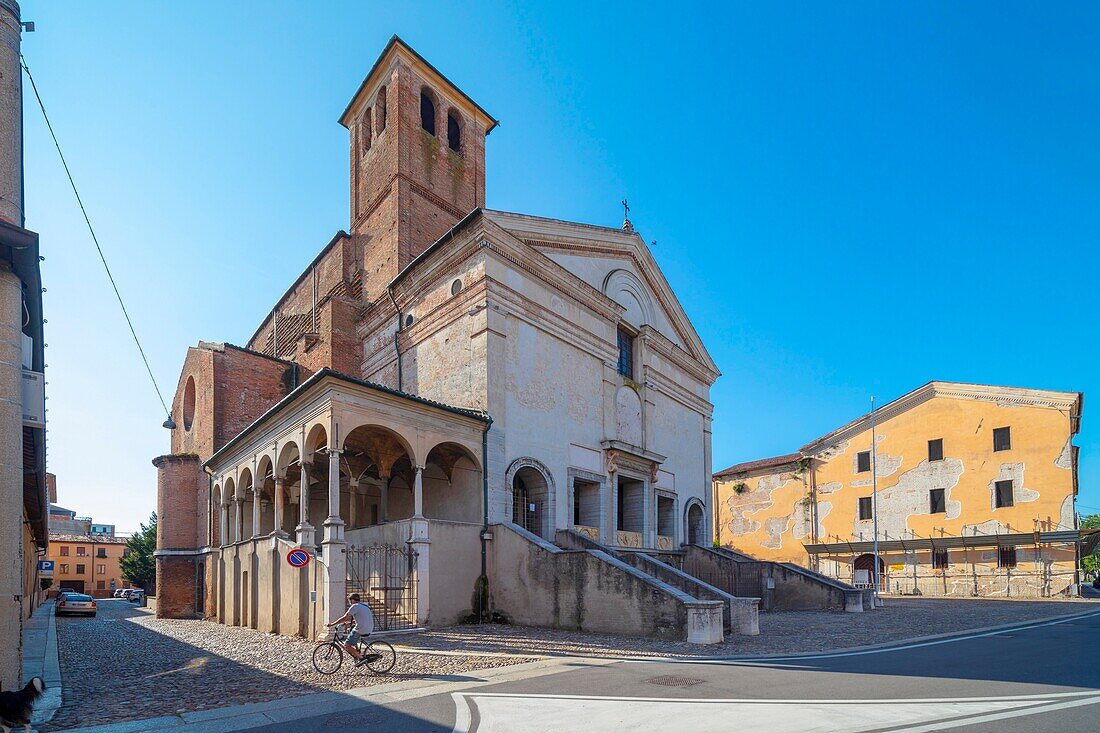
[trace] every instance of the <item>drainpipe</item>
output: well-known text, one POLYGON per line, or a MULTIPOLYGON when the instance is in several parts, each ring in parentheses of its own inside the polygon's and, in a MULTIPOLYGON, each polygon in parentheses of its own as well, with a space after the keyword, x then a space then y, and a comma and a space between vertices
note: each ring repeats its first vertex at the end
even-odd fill
POLYGON ((402 360, 399 345, 399 338, 403 325, 403 318, 401 310, 394 297, 391 284, 387 288, 387 293, 394 307, 397 314, 397 329, 394 335, 394 347, 396 356, 397 372, 397 390, 403 393, 402 360))
MULTIPOLYGON (((482 438, 483 512, 483 525, 481 533, 481 583, 484 584, 479 595, 479 603, 483 604, 488 599, 487 556, 488 512, 488 496, 487 437, 492 424, 492 418, 486 415, 488 421, 485 426, 482 438)), ((483 622, 485 618, 485 609, 483 605, 479 609, 479 622, 483 622)))

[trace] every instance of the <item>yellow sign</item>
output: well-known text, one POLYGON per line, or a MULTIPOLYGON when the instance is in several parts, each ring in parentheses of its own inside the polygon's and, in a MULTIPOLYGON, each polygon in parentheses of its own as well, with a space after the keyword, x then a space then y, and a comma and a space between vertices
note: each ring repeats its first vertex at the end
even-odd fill
POLYGON ((905 565, 903 564, 891 564, 888 568, 892 571, 897 571, 904 570, 905 565))

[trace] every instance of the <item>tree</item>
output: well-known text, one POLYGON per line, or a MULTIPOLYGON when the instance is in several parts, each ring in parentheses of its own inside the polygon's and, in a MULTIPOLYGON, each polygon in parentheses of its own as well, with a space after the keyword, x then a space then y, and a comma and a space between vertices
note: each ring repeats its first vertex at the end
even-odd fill
MULTIPOLYGON (((1081 567, 1087 577, 1096 578, 1100 573, 1100 546, 1092 554, 1081 557, 1081 567)), ((1080 524, 1081 529, 1093 529, 1100 528, 1100 514, 1092 514, 1082 518, 1080 524)))
POLYGON ((154 511, 150 517, 149 524, 141 523, 139 532, 133 534, 127 541, 126 551, 120 563, 123 577, 136 586, 145 589, 148 595, 155 595, 155 563, 154 554, 156 547, 157 523, 157 516, 154 511))

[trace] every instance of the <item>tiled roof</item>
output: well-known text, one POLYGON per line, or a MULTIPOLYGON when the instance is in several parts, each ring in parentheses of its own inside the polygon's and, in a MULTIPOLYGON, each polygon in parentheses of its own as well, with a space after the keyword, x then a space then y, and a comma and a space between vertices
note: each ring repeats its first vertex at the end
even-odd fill
POLYGON ((757 470, 777 467, 796 462, 803 458, 802 453, 792 453, 785 455, 740 463, 714 474, 714 478, 722 478, 746 473, 757 470))

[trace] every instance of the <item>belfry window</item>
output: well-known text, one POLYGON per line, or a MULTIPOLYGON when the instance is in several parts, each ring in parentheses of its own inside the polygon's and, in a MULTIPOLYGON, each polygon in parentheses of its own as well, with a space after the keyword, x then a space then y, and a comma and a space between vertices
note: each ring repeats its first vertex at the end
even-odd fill
POLYGON ((386 87, 382 86, 378 92, 376 104, 377 108, 377 133, 380 134, 386 129, 387 117, 387 96, 386 87))
POLYGON ((448 113, 447 122, 447 131, 448 147, 453 151, 457 153, 461 153, 461 129, 458 121, 453 111, 448 113))
POLYGON ((436 134, 435 109, 435 104, 430 95, 430 93, 426 88, 421 91, 420 103, 421 125, 426 132, 433 136, 436 134))
POLYGON ((361 149, 364 153, 370 150, 372 142, 372 108, 367 108, 361 121, 359 134, 360 134, 361 149))
POLYGON ((634 337, 631 333, 620 326, 617 331, 618 353, 618 358, 617 369, 618 373, 632 380, 634 379, 634 337))

